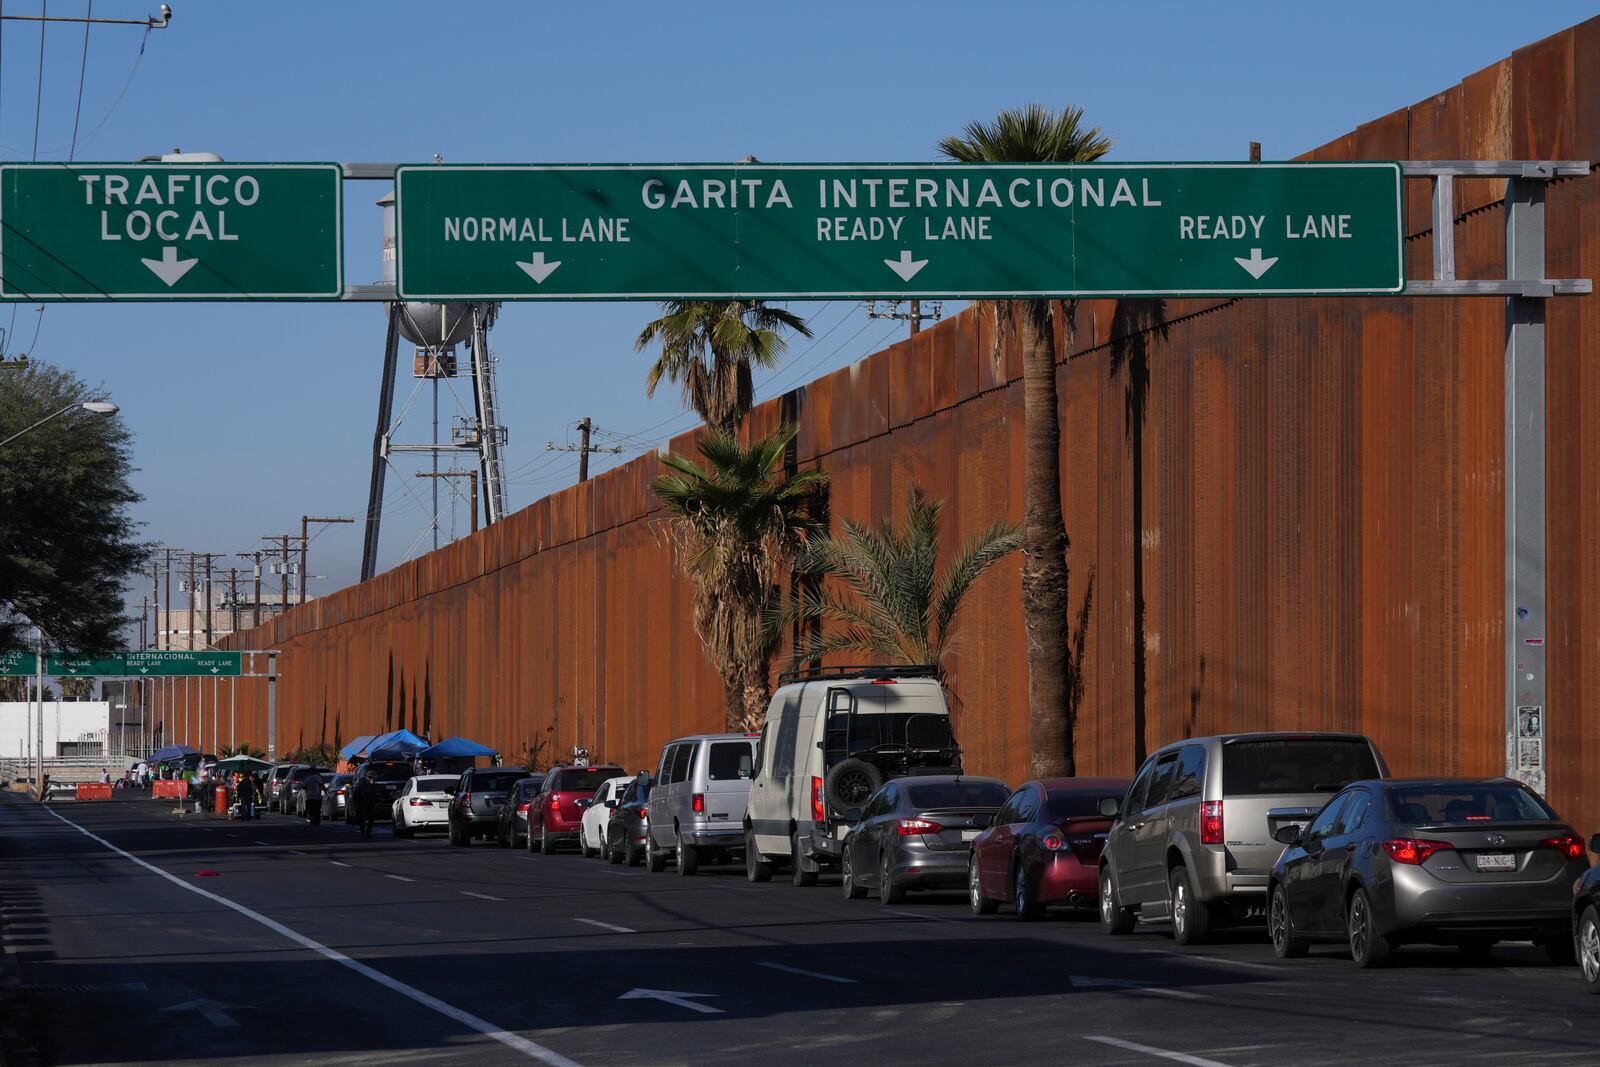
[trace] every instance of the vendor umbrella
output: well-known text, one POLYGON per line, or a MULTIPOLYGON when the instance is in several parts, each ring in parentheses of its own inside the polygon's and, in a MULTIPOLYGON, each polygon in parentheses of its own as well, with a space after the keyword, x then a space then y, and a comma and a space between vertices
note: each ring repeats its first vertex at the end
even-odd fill
POLYGON ((186 745, 174 745, 163 748, 151 753, 148 758, 149 762, 156 763, 172 760, 180 759, 185 756, 194 755, 200 755, 198 750, 186 745))
POLYGON ((245 754, 239 754, 219 761, 215 764, 215 771, 223 774, 242 773, 251 773, 271 768, 271 764, 245 754))

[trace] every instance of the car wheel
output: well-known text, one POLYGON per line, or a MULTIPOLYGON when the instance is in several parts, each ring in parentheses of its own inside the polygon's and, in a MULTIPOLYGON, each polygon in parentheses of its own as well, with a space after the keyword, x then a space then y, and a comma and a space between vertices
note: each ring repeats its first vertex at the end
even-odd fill
POLYGON ((983 894, 979 864, 976 854, 969 857, 968 872, 968 887, 969 905, 973 914, 981 916, 995 914, 999 903, 983 894))
POLYGON ((549 833, 545 822, 541 819, 539 834, 539 852, 543 855, 553 855, 556 849, 556 843, 549 833))
POLYGON ((1018 864, 1015 871, 1013 881, 1013 899, 1017 919, 1025 921, 1035 921, 1043 915, 1044 907, 1035 899, 1028 882, 1024 865, 1018 864))
POLYGON ((453 820, 448 823, 447 830, 449 843, 453 846, 461 846, 465 844, 464 837, 456 822, 453 820))
POLYGON ((696 847, 685 842, 680 837, 675 862, 677 873, 681 876, 690 876, 696 873, 698 863, 698 857, 696 847))
POLYGON ((842 888, 845 898, 852 900, 861 899, 866 896, 866 888, 855 882, 852 859, 853 848, 847 843, 841 858, 842 888))
POLYGON ((594 852, 594 856, 603 858, 609 855, 610 849, 606 834, 602 831, 599 837, 598 846, 594 852))
POLYGON ((1575 937, 1578 960, 1586 989, 1590 994, 1600 994, 1600 911, 1591 903, 1583 911, 1576 926, 1575 937))
POLYGON ((889 856, 887 852, 880 853, 878 877, 878 898, 883 905, 894 905, 902 903, 905 897, 905 890, 894 882, 891 870, 889 856))
POLYGON ((588 858, 596 853, 588 845, 587 833, 586 829, 580 826, 580 834, 579 841, 580 855, 584 858, 588 858))
POLYGON ((1577 961, 1577 951, 1574 937, 1558 937, 1543 941, 1541 945, 1545 952, 1547 960, 1554 966, 1571 966, 1577 961))
POLYGON ((1210 912, 1203 903, 1195 900, 1185 866, 1179 865, 1173 868, 1169 876, 1170 909, 1175 943, 1182 945, 1197 943, 1205 939, 1209 926, 1210 912))
POLYGON ((607 849, 606 857, 611 864, 618 865, 622 864, 624 860, 624 855, 622 847, 620 843, 610 842, 607 849))
POLYGON ((1118 936, 1130 933, 1135 925, 1135 919, 1132 909, 1122 906, 1110 868, 1102 868, 1100 876, 1099 895, 1099 912, 1102 929, 1108 934, 1118 936))
POLYGON ((1353 960, 1359 968, 1371 968, 1382 964, 1390 953, 1390 943, 1376 928, 1370 900, 1364 889, 1358 888, 1352 895, 1347 906, 1347 932, 1353 960))
POLYGON ((1304 957, 1308 950, 1308 942, 1294 934, 1284 887, 1280 884, 1273 887, 1270 903, 1268 921, 1269 935, 1278 958, 1293 958, 1304 957))
POLYGON ((642 861, 642 848, 630 841, 626 847, 625 862, 628 867, 638 867, 642 861))
POLYGON ((1488 959, 1496 943, 1494 939, 1482 938, 1474 938, 1460 942, 1457 947, 1461 954, 1470 960, 1480 962, 1488 959))
POLYGON ((818 870, 806 870, 802 855, 800 835, 798 829, 791 837, 791 882, 794 887, 808 887, 815 886, 818 881, 818 870))
POLYGON ((752 883, 762 883, 770 881, 773 873, 773 863, 762 856, 757 846, 753 830, 747 826, 745 833, 745 859, 747 880, 752 883))
POLYGON ((647 833, 644 851, 645 855, 645 865, 648 872, 653 873, 660 873, 665 870, 666 857, 664 852, 656 847, 652 836, 647 833))

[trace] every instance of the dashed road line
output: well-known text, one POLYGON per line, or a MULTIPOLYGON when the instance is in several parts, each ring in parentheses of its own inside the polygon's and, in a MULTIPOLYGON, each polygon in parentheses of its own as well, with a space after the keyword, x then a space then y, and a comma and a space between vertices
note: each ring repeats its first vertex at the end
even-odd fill
POLYGON ((308 853, 298 850, 288 850, 288 854, 292 855, 303 856, 308 853))
POLYGON ((757 962, 757 966, 802 976, 843 984, 855 984, 856 980, 771 962, 757 962))
POLYGON ((270 846, 270 842, 262 840, 257 839, 252 842, 257 845, 270 846))
POLYGON ((1142 1044, 1108 1036, 1087 1035, 1085 1039, 1127 1051, 1136 1052, 1189 1065, 1193 1067, 1230 1067, 1222 1062, 1189 1054, 1142 1044))
POLYGON ((385 877, 394 880, 405 882, 414 882, 415 879, 396 874, 386 874, 385 877))
POLYGON ((967 920, 960 920, 934 915, 923 913, 899 910, 891 910, 887 913, 896 915, 938 922, 949 923, 965 924, 967 920))
POLYGON ((464 895, 484 900, 498 902, 503 902, 504 898, 502 898, 472 891, 459 891, 464 895))
POLYGON ((631 934, 639 931, 627 927, 592 919, 584 918, 575 918, 576 922, 582 923, 614 932, 631 934))
POLYGON ((331 864, 343 867, 351 867, 352 865, 348 863, 336 860, 329 860, 331 864))

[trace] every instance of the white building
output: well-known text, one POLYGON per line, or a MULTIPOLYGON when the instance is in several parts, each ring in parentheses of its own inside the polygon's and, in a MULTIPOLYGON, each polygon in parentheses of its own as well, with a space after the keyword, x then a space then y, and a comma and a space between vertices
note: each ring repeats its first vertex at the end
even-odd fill
MULTIPOLYGON (((83 755, 99 756, 103 752, 111 717, 111 704, 105 701, 57 701, 45 701, 43 712, 44 757, 83 755)), ((26 702, 0 702, 0 758, 31 758, 36 752, 34 730, 37 725, 38 705, 26 702)))

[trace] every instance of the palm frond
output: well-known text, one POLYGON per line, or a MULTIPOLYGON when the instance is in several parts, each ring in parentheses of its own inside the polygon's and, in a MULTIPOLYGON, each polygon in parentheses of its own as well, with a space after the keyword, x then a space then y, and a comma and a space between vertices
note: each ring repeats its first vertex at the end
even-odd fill
POLYGON ((966 541, 938 579, 933 623, 935 644, 941 648, 946 647, 953 633, 953 621, 963 599, 977 579, 990 567, 1010 553, 1021 549, 1027 542, 1023 528, 1016 523, 998 522, 966 541))

